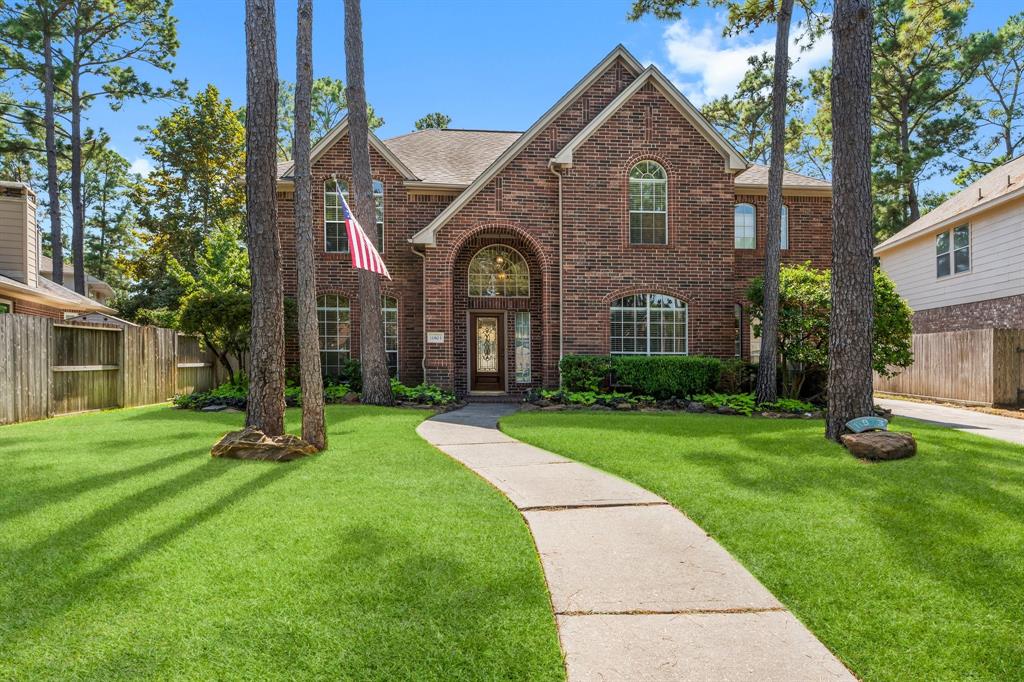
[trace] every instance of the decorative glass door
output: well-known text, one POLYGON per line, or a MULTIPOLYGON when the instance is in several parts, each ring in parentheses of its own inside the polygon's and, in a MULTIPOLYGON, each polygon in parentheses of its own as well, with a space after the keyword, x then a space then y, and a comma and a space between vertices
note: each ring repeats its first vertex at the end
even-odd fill
POLYGON ((497 314, 471 314, 471 341, 470 345, 471 363, 471 390, 486 391, 504 391, 504 357, 503 338, 501 322, 503 318, 497 314))

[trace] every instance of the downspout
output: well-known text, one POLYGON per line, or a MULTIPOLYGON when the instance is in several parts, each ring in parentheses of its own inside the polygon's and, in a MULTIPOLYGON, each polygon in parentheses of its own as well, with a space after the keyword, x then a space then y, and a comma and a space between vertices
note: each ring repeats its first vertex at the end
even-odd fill
POLYGON ((559 337, 559 360, 558 364, 559 388, 562 388, 562 377, 560 369, 560 365, 564 355, 564 322, 563 299, 563 280, 564 276, 563 251, 563 176, 552 159, 549 163, 549 170, 558 177, 558 301, 559 319, 558 323, 559 337))
POLYGON ((426 295, 426 280, 425 251, 419 251, 415 245, 411 245, 411 251, 421 258, 421 298, 422 302, 421 319, 422 332, 421 339, 422 346, 421 359, 422 383, 427 384, 427 379, 426 363, 427 345, 426 310, 427 293, 426 295))

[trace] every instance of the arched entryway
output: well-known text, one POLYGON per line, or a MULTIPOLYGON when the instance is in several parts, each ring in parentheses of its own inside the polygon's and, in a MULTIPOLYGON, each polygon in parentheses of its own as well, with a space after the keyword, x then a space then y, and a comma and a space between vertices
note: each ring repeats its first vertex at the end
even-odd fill
POLYGON ((453 263, 453 280, 454 382, 456 392, 461 395, 517 395, 542 384, 543 375, 543 268, 535 247, 524 238, 508 231, 480 232, 463 243, 453 263))

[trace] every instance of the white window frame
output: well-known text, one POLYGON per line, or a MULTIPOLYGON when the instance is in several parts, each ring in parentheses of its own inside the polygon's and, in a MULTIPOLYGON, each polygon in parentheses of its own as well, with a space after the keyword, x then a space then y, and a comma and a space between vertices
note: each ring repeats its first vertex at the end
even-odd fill
POLYGON ((334 293, 324 293, 316 296, 316 302, 318 329, 318 342, 321 358, 322 372, 328 375, 326 357, 327 353, 336 354, 342 360, 331 364, 340 368, 345 360, 351 359, 352 326, 351 301, 346 295, 334 293), (332 348, 332 349, 325 348, 325 342, 328 338, 324 331, 327 321, 321 314, 329 311, 337 311, 339 318, 337 324, 341 324, 340 319, 342 311, 348 311, 348 329, 347 348, 343 349, 332 348), (334 306, 328 306, 321 302, 328 297, 335 297, 340 305, 334 306))
MULTIPOLYGON (((470 259, 467 268, 467 295, 476 298, 489 298, 526 299, 530 297, 531 293, 530 270, 528 261, 518 250, 505 244, 489 244, 476 251, 470 259), (473 293, 474 281, 474 276, 472 272, 473 264, 485 251, 496 248, 505 249, 521 259, 525 274, 526 292, 518 294, 498 293, 491 294, 483 293, 473 293)), ((495 280, 493 289, 497 292, 499 287, 495 280)), ((502 287, 505 292, 508 290, 508 283, 502 287)))
POLYGON ((936 249, 935 257, 935 279, 943 279, 971 274, 973 267, 973 231, 970 223, 966 223, 935 234, 936 249), (959 272, 956 271, 956 252, 967 251, 967 269, 959 272), (967 246, 955 247, 955 234, 957 230, 965 230, 967 234, 967 246), (938 259, 942 256, 948 256, 949 273, 944 274, 938 274, 938 259), (938 240, 943 236, 947 237, 947 249, 940 253, 938 249, 938 240))
MULTIPOLYGON (((328 204, 327 199, 328 195, 337 195, 333 179, 325 180, 324 193, 324 236, 325 252, 332 253, 349 253, 349 244, 343 221, 328 220, 328 204), (328 249, 327 231, 329 226, 333 224, 340 226, 341 236, 345 245, 344 249, 336 250, 328 249)), ((382 181, 376 179, 372 180, 372 190, 375 206, 375 220, 378 233, 376 246, 380 255, 384 254, 384 185, 382 181)), ((350 193, 347 181, 338 178, 337 184, 341 189, 341 195, 348 201, 350 193)), ((340 208, 340 200, 336 203, 340 208)))
MULTIPOLYGON (((393 354, 395 359, 394 364, 394 373, 393 378, 398 379, 400 374, 400 322, 398 297, 382 294, 381 301, 381 305, 383 328, 385 340, 385 351, 386 359, 393 354), (388 313, 394 313, 394 324, 395 334, 390 336, 387 334, 387 321, 388 313), (394 349, 388 348, 388 342, 393 339, 394 349), (389 300, 395 302, 391 308, 387 304, 389 300)), ((390 371, 390 363, 388 365, 390 371)))
MULTIPOLYGON (((629 230, 628 241, 630 245, 659 246, 668 244, 668 196, 667 173, 664 167, 655 161, 649 159, 645 159, 638 162, 631 167, 628 175, 627 202, 629 206, 629 230), (663 240, 650 242, 641 240, 634 242, 632 225, 633 215, 659 215, 664 217, 663 240), (664 203, 664 209, 642 208, 643 194, 643 189, 648 186, 653 187, 655 207, 657 203, 657 193, 663 193, 664 203), (653 177, 633 178, 633 172, 642 164, 652 165, 660 171, 661 177, 653 177), (640 188, 641 208, 634 209, 631 202, 634 185, 640 188)), ((643 229, 641 226, 641 237, 643 229)))
MULTIPOLYGON (((610 326, 614 324, 614 317, 616 312, 630 312, 634 314, 634 330, 636 326, 635 315, 641 311, 645 314, 645 321, 644 325, 646 334, 644 351, 620 351, 612 350, 612 341, 616 338, 622 339, 629 338, 634 339, 634 346, 638 337, 614 336, 609 329, 609 347, 611 355, 633 355, 644 356, 667 355, 689 355, 689 306, 687 301, 669 295, 656 292, 643 292, 620 297, 612 302, 609 313, 610 326), (667 309, 651 308, 651 296, 664 296, 672 299, 682 304, 683 322, 685 327, 684 346, 684 351, 651 351, 651 310, 662 311, 667 309), (646 301, 643 307, 618 305, 622 300, 631 297, 644 296, 646 301)), ((667 310, 679 311, 679 308, 667 310)), ((662 336, 656 338, 663 339, 667 337, 662 336)), ((678 340, 677 336, 672 336, 673 339, 678 340)))
POLYGON ((14 301, 8 299, 0 298, 0 304, 7 305, 9 309, 7 314, 13 314, 15 311, 15 306, 14 301))
POLYGON ((756 208, 753 204, 742 202, 734 205, 734 248, 738 250, 752 250, 756 249, 757 243, 757 229, 756 208), (749 226, 750 235, 740 236, 738 231, 740 227, 737 220, 741 207, 750 207, 750 225, 743 227, 745 233, 749 226), (746 240, 750 239, 749 246, 741 244, 741 240, 746 240))

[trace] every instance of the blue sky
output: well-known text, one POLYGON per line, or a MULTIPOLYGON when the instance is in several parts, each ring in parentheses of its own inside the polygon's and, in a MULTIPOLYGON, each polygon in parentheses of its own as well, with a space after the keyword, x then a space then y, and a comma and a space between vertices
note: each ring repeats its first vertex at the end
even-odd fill
MULTIPOLYGON (((366 75, 369 100, 387 123, 377 134, 385 138, 410 131, 416 118, 439 109, 453 118, 452 127, 524 130, 616 44, 623 43, 641 62, 658 64, 696 104, 730 90, 744 73, 748 55, 771 49, 773 37, 771 30, 731 39, 721 39, 722 14, 705 9, 686 10, 681 23, 648 19, 634 24, 624 19, 631 0, 526 1, 504 2, 458 0, 419 2, 392 0, 363 0, 366 75)), ((242 0, 178 0, 174 10, 181 44, 174 76, 188 79, 193 92, 213 83, 239 106, 245 102, 244 6, 242 0)), ((173 107, 169 102, 131 103, 117 113, 98 106, 88 114, 90 125, 103 127, 111 134, 114 147, 142 170, 147 164, 135 139, 139 129, 173 107)), ((314 1, 314 70, 316 75, 344 78, 343 18, 342 0, 314 1)), ((279 72, 283 78, 294 79, 295 1, 281 0, 277 5, 279 72)), ((971 15, 970 30, 998 27, 1012 12, 1011 3, 980 0, 971 15)), ((826 41, 802 57, 795 69, 798 75, 827 61, 830 46, 826 41)))

